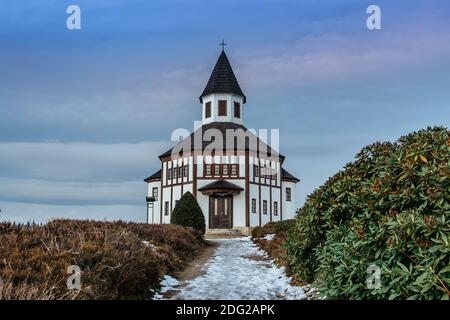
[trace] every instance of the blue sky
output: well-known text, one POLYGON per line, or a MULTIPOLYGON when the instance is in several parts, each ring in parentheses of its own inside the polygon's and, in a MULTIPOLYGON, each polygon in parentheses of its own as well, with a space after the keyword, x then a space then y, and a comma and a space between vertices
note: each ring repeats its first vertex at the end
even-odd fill
POLYGON ((245 123, 248 128, 280 128, 281 150, 287 157, 285 168, 303 180, 298 186, 298 206, 302 204, 306 196, 349 161, 365 145, 378 140, 396 140, 400 135, 431 125, 450 125, 450 4, 442 1, 324 1, 302 0, 218 1, 188 0, 179 1, 103 0, 92 1, 30 0, 12 1, 0 0, 0 209, 0 219, 42 221, 51 217, 73 217, 143 221, 145 217, 145 184, 142 180, 158 168, 158 154, 171 146, 170 135, 174 128, 192 129, 193 121, 200 118, 199 95, 203 89, 219 53, 218 43, 224 38, 228 45, 226 51, 248 100, 244 111, 245 123), (382 31, 369 31, 366 27, 366 7, 371 4, 380 5, 382 12, 382 31), (81 7, 82 30, 66 30, 66 9, 72 3, 81 7))

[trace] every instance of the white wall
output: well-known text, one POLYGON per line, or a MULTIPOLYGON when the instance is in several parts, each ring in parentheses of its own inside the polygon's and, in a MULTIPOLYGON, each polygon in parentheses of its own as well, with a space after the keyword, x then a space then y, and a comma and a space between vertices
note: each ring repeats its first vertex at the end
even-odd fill
POLYGON ((297 209, 296 200, 296 184, 293 182, 287 181, 283 181, 283 220, 291 219, 295 217, 296 209, 297 209), (292 201, 286 201, 286 188, 291 188, 291 197, 292 201))
POLYGON ((153 209, 149 208, 148 215, 148 223, 160 223, 160 202, 161 186, 161 182, 159 181, 153 181, 149 183, 148 184, 148 196, 152 196, 153 194, 153 189, 154 187, 158 188, 158 196, 153 203, 153 209))

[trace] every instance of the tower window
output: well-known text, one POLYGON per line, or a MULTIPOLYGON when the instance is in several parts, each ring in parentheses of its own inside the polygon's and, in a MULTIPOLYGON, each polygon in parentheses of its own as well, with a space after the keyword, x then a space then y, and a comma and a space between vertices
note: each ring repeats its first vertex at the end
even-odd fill
POLYGON ((211 116, 211 102, 206 102, 205 107, 205 118, 210 118, 211 116))
POLYGON ((286 188, 286 201, 292 201, 291 192, 291 188, 286 188))
POLYGON ((227 101, 225 100, 219 100, 218 103, 218 115, 221 116, 227 116, 227 101))
POLYGON ((240 118, 240 103, 236 102, 234 102, 234 117, 236 118, 240 118))

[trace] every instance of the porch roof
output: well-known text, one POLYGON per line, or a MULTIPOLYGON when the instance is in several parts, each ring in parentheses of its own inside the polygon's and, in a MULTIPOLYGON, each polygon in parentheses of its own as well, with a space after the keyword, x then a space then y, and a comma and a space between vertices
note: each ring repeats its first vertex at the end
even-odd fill
POLYGON ((243 188, 230 182, 223 179, 219 179, 204 186, 198 189, 200 191, 205 194, 219 193, 228 194, 239 193, 244 190, 243 188))

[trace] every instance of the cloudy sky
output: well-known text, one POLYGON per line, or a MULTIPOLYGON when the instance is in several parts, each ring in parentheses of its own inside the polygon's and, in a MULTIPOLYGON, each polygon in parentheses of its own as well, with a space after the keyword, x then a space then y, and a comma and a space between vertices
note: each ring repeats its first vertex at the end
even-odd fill
POLYGON ((303 180, 298 186, 298 206, 302 204, 306 196, 346 163, 365 145, 378 140, 396 140, 400 135, 431 125, 450 125, 450 4, 441 0, 391 1, 334 0, 326 1, 300 0, 159 0, 70 0, 0 0, 0 220, 41 221, 54 217, 117 219, 145 221, 145 178, 158 168, 158 155, 171 145, 170 136, 174 128, 192 129, 194 120, 199 120, 201 107, 198 100, 219 53, 218 43, 224 38, 228 45, 226 51, 248 100, 244 111, 245 123, 248 128, 280 128, 281 150, 287 157, 284 167, 303 180), (382 30, 370 31, 366 28, 367 8, 371 4, 380 5, 382 12, 382 30), (71 3, 81 7, 81 30, 66 29, 66 9, 71 3))

